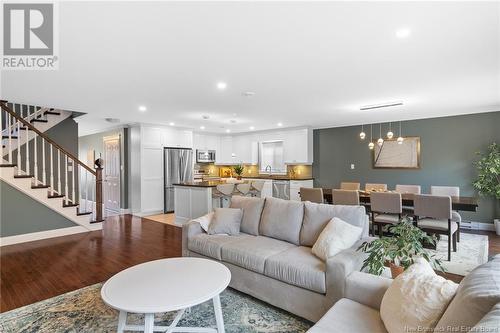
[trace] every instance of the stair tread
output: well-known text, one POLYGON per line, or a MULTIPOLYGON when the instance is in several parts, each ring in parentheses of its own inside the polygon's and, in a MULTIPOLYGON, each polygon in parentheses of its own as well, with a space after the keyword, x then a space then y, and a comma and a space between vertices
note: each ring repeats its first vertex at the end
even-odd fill
POLYGON ((63 203, 63 206, 64 208, 69 207, 76 207, 80 204, 74 203, 63 203))
POLYGON ((88 215, 92 214, 92 212, 77 212, 77 216, 81 216, 88 215))
POLYGON ((47 123, 48 121, 49 120, 41 119, 31 119, 30 122, 40 122, 47 123))
POLYGON ((32 185, 31 188, 34 189, 39 189, 48 188, 51 186, 49 185, 39 184, 41 185, 32 185))
POLYGON ((20 127, 20 130, 27 130, 25 129, 33 130, 30 128, 24 127, 20 127))
POLYGON ((0 167, 15 167, 18 165, 16 164, 0 164, 0 167))
MULTIPOLYGON (((9 139, 9 136, 7 135, 2 135, 2 139, 9 139)), ((16 139, 19 137, 15 136, 11 136, 10 138, 12 139, 16 139)))
POLYGON ((48 195, 48 198, 62 198, 66 195, 62 194, 56 194, 52 195, 48 195))
POLYGON ((98 220, 90 221, 90 224, 104 222, 104 219, 100 220, 98 220))
POLYGON ((59 112, 51 111, 46 111, 45 110, 44 115, 50 114, 48 115, 60 115, 60 114, 59 112))
POLYGON ((32 178, 35 176, 33 175, 14 175, 14 178, 32 178))

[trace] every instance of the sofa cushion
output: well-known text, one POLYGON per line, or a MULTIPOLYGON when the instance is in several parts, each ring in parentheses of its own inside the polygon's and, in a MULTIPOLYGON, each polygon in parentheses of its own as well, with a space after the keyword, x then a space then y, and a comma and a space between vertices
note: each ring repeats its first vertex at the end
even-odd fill
POLYGON ((320 293, 326 293, 325 274, 325 263, 311 253, 311 248, 307 247, 295 247, 270 257, 266 259, 264 275, 268 276, 287 283, 320 293))
POLYGON ((243 212, 243 216, 241 224, 241 232, 257 236, 259 235, 259 227, 262 211, 264 206, 265 198, 248 197, 240 196, 233 196, 231 200, 230 208, 240 208, 243 212))
POLYGON ((300 202, 267 197, 266 199, 263 211, 259 230, 259 234, 295 244, 295 245, 299 245, 299 238, 304 212, 304 204, 300 202))
POLYGON ((189 237, 188 242, 188 250, 195 252, 199 254, 219 260, 221 260, 221 251, 222 245, 231 242, 237 242, 243 239, 254 237, 252 236, 241 233, 237 236, 221 235, 209 235, 204 233, 189 237))
POLYGON ((470 332, 498 332, 500 327, 500 303, 498 303, 478 322, 470 332))
POLYGON ((496 255, 491 261, 476 268, 463 279, 458 288, 456 295, 441 318, 437 325, 438 328, 451 326, 452 327, 458 327, 463 326, 468 327, 472 327, 478 323, 492 308, 496 304, 500 302, 500 255, 496 255))
POLYGON ((345 298, 341 298, 307 333, 336 333, 359 332, 382 333, 387 333, 378 311, 369 307, 345 298))
POLYGON ((289 243, 266 237, 258 236, 253 236, 234 242, 229 242, 222 245, 221 257, 223 261, 263 274, 264 272, 266 259, 272 256, 294 247, 294 245, 289 243))
POLYGON ((208 234, 212 235, 219 234, 238 235, 240 232, 240 226, 242 219, 243 213, 241 209, 231 208, 216 208, 214 216, 208 227, 208 234))
POLYGON ((324 228, 333 217, 337 217, 353 225, 366 229, 368 229, 365 208, 361 206, 336 205, 320 204, 309 202, 305 202, 304 211, 304 219, 300 235, 300 245, 312 247, 324 228))
POLYGON ((455 283, 440 276, 435 273, 429 262, 422 258, 420 258, 394 280, 385 293, 380 306, 380 315, 388 332, 392 333, 425 331, 426 332, 432 332, 456 292, 458 285, 455 283))

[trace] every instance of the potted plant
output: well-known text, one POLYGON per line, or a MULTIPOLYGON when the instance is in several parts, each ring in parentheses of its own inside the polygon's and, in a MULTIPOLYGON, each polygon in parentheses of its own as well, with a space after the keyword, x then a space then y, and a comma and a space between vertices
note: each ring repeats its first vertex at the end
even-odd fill
POLYGON ((390 267, 393 279, 412 264, 418 257, 422 257, 428 261, 438 270, 444 271, 440 260, 436 259, 424 248, 423 244, 427 243, 435 245, 436 241, 436 237, 427 235, 424 231, 413 225, 412 221, 407 217, 403 217, 399 223, 390 226, 389 231, 393 234, 390 236, 385 236, 370 242, 364 242, 357 250, 370 254, 364 261, 362 269, 367 268, 369 273, 377 275, 381 275, 385 267, 390 267))
POLYGON ((244 166, 241 164, 237 165, 236 164, 233 168, 234 172, 236 173, 238 181, 239 179, 240 181, 242 177, 241 177, 244 171, 244 166))
MULTIPOLYGON (((481 157, 478 161, 474 162, 478 172, 478 175, 476 179, 473 183, 474 188, 478 190, 479 194, 483 196, 491 196, 497 199, 497 206, 500 201, 500 148, 495 141, 488 148, 488 152, 485 154, 481 152, 476 152, 481 157)), ((500 219, 494 219, 494 222, 497 235, 500 235, 500 219)))

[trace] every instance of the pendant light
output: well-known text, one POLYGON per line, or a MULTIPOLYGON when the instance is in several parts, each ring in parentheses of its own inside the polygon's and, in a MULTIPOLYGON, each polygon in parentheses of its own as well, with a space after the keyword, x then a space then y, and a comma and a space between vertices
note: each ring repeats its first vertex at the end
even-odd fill
POLYGON ((402 138, 401 125, 401 120, 399 123, 399 137, 397 138, 397 142, 398 144, 402 144, 404 140, 403 136, 402 138))
POLYGON ((364 140, 366 136, 366 133, 364 131, 364 125, 362 125, 362 128, 360 133, 359 136, 361 140, 364 140))
POLYGON ((373 132, 372 125, 371 123, 370 126, 370 141, 368 145, 369 149, 372 150, 374 149, 373 137, 372 132, 373 132))
POLYGON ((377 143, 380 147, 382 145, 384 141, 381 134, 381 122, 379 125, 379 140, 378 138, 377 143))
POLYGON ((392 124, 393 123, 389 122, 389 131, 387 133, 387 137, 388 139, 392 139, 394 135, 394 133, 392 131, 392 124))

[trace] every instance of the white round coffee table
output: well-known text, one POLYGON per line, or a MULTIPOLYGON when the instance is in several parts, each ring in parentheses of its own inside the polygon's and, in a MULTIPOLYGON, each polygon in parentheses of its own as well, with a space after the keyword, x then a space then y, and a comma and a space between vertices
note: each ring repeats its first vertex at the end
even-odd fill
POLYGON ((125 330, 152 333, 153 331, 172 332, 224 332, 224 325, 219 295, 229 284, 231 277, 230 271, 223 265, 214 261, 205 259, 184 257, 158 260, 136 265, 118 273, 105 282, 101 290, 101 297, 106 304, 120 311, 117 331, 121 333, 125 330), (200 304, 211 299, 213 300, 217 329, 197 327, 176 327, 185 311, 192 306, 200 304), (170 326, 154 326, 154 314, 173 311, 179 311, 170 326), (129 313, 145 313, 144 325, 127 325, 127 315, 129 313))

